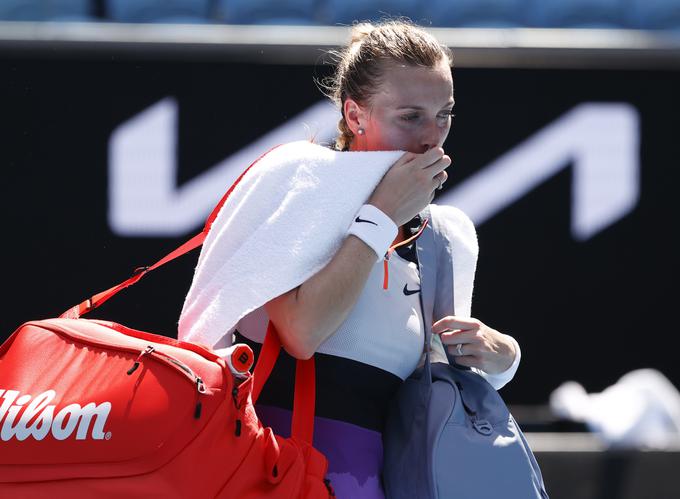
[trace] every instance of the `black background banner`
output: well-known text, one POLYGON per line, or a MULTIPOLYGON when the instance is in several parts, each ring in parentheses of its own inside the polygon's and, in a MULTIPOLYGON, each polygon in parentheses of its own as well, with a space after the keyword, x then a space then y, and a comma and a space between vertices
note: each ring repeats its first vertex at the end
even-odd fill
MULTIPOLYGON (((631 211, 584 241, 571 235, 572 169, 569 164, 508 207, 478 226, 480 255, 472 314, 492 327, 515 336, 522 346, 523 363, 514 381, 502 391, 509 403, 544 403, 552 390, 565 380, 578 380, 590 391, 602 390, 630 370, 654 366, 679 385, 680 365, 677 361, 674 281, 678 257, 676 191, 680 178, 678 167, 680 119, 680 72, 659 70, 511 69, 454 68, 455 121, 444 149, 453 157, 445 194, 577 106, 590 103, 621 103, 633 108, 639 119, 639 195, 631 211)), ((55 316, 88 296, 126 279, 136 267, 151 264, 200 230, 199 226, 183 235, 134 237, 117 236, 109 226, 108 172, 110 135, 122 124, 167 97, 178 103, 177 184, 182 185, 322 99, 312 77, 327 74, 324 66, 251 64, 231 62, 146 60, 138 56, 132 61, 102 54, 75 59, 35 54, 19 58, 0 53, 0 160, 5 178, 2 184, 4 312, 2 316, 3 339, 24 321, 55 316)), ((91 314, 155 333, 176 336, 176 324, 199 251, 153 273, 91 314)))

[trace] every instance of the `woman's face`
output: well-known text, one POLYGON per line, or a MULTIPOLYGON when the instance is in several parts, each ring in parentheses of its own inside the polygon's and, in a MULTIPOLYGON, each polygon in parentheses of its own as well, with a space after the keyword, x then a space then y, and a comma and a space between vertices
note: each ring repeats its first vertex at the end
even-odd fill
MULTIPOLYGON (((356 105, 355 119, 347 122, 356 127, 350 150, 402 150, 420 154, 431 148, 442 146, 450 130, 452 109, 454 104, 451 72, 449 66, 443 61, 435 67, 429 68, 391 63, 385 71, 382 82, 365 107, 356 105), (356 133, 359 127, 364 129, 363 135, 356 133)), ((346 107, 346 117, 350 110, 346 107)))

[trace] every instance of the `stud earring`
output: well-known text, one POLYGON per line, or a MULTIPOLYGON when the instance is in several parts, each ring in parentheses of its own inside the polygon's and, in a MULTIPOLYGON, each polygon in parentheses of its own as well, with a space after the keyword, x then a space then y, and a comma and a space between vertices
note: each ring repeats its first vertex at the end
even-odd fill
POLYGON ((365 131, 363 128, 358 128, 357 133, 358 131, 358 135, 364 135, 365 131))

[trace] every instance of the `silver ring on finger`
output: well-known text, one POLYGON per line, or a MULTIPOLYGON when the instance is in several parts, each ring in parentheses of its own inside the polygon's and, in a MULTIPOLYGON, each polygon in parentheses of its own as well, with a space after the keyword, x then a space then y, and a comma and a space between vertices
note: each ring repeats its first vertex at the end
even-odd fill
POLYGON ((456 352, 458 356, 463 356, 462 349, 463 344, 457 344, 456 348, 456 352))
POLYGON ((439 178, 439 184, 437 188, 437 190, 441 190, 443 187, 443 179, 439 178))

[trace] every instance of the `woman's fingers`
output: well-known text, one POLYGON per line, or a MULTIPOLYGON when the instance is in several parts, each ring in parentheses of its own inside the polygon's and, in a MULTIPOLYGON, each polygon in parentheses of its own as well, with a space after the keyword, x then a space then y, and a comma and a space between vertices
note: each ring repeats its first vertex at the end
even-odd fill
POLYGON ((427 169, 429 174, 433 177, 437 175, 451 164, 451 158, 445 153, 442 147, 430 149, 424 153, 420 154, 410 153, 405 153, 398 162, 413 168, 424 170, 427 169))
POLYGON ((448 176, 447 172, 445 170, 451 164, 451 160, 449 156, 443 156, 443 158, 433 165, 428 168, 429 172, 432 176, 432 182, 431 187, 433 191, 442 187, 443 183, 447 180, 448 176))
POLYGON ((372 194, 368 201, 389 216, 397 225, 401 225, 411 219, 432 201, 435 191, 446 179, 446 175, 444 171, 451 163, 450 157, 446 156, 442 148, 432 148, 424 153, 418 154, 407 152, 403 154, 387 172, 372 194))
POLYGON ((448 174, 444 171, 442 171, 433 178, 435 184, 432 189, 440 190, 447 179, 448 178, 448 174))
POLYGON ((470 343, 478 339, 477 331, 463 330, 457 330, 459 331, 444 332, 439 335, 441 339, 443 344, 448 345, 455 345, 463 343, 470 343))
POLYGON ((393 166, 402 165, 409 163, 418 158, 419 155, 415 153, 407 152, 406 152, 397 160, 393 166))
MULTIPOLYGON (((449 348, 449 351, 458 357, 473 357, 476 362, 476 356, 480 353, 479 343, 482 339, 480 336, 480 328, 482 324, 476 319, 470 319, 460 318, 453 316, 448 316, 434 323, 432 328, 433 334, 439 334, 442 343, 449 348)), ((477 366, 474 362, 472 365, 477 366)))
POLYGON ((482 325, 480 321, 470 318, 465 318, 454 316, 447 316, 435 322, 432 327, 432 332, 435 334, 439 334, 449 330, 468 330, 479 329, 482 325))
POLYGON ((511 338, 485 325, 479 320, 472 318, 464 318, 453 316, 447 316, 434 323, 432 327, 433 334, 439 334, 442 342, 451 354, 455 356, 458 363, 466 366, 479 368, 488 373, 499 373, 508 369, 512 364, 517 354, 515 345, 511 338))
POLYGON ((418 167, 422 169, 426 168, 435 163, 445 156, 443 148, 439 147, 435 148, 432 148, 421 154, 413 153, 406 153, 401 157, 399 161, 404 160, 404 163, 408 163, 413 162, 413 165, 408 165, 411 166, 418 167))
POLYGON ((469 367, 479 367, 479 356, 481 353, 481 344, 483 340, 480 329, 482 325, 480 321, 473 319, 460 318, 453 316, 448 316, 434 323, 432 328, 433 334, 439 334, 441 340, 444 346, 459 360, 464 359, 464 361, 460 363, 469 367))

